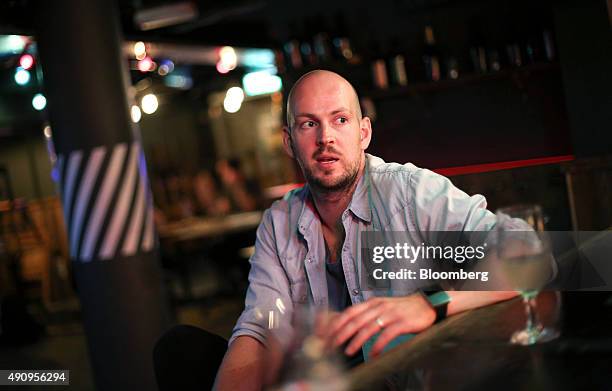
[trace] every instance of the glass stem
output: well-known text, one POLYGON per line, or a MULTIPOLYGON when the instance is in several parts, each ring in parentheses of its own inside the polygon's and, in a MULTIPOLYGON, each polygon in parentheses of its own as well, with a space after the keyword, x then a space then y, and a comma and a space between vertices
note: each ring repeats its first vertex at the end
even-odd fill
POLYGON ((538 322, 536 310, 536 296, 532 295, 524 296, 523 300, 525 304, 525 308, 527 319, 527 328, 530 332, 537 328, 538 322))

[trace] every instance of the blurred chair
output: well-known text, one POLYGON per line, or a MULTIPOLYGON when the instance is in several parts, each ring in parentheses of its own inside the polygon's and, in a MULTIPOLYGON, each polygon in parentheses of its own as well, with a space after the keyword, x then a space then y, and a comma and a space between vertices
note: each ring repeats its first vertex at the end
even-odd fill
POLYGON ((156 343, 153 352, 154 369, 159 391, 179 390, 183 391, 202 390, 210 390, 213 386, 216 374, 227 348, 227 342, 224 338, 193 326, 185 325, 178 325, 167 331, 156 343))

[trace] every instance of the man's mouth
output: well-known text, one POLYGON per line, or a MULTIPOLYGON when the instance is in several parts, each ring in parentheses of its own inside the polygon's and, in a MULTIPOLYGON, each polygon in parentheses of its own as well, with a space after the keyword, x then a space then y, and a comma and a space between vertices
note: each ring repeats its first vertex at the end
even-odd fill
POLYGON ((325 166, 330 165, 338 161, 339 159, 333 156, 329 156, 323 155, 316 158, 317 163, 318 163, 325 166))

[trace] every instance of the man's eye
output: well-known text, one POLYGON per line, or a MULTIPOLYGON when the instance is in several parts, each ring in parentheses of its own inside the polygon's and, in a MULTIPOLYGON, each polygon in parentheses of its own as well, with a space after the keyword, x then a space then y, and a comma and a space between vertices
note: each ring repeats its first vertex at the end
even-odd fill
POLYGON ((345 117, 339 117, 337 120, 338 123, 343 124, 348 122, 348 119, 345 117))
POLYGON ((308 128, 313 127, 315 126, 315 122, 313 121, 307 121, 302 124, 303 129, 304 128, 308 128))

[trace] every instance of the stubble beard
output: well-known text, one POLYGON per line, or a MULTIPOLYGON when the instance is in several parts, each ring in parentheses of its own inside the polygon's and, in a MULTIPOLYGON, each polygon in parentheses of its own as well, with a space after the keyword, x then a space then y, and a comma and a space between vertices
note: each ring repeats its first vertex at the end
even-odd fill
POLYGON ((360 161, 359 159, 353 162, 340 177, 330 182, 321 177, 317 177, 305 164, 301 163, 302 170, 309 185, 316 191, 323 194, 337 193, 349 190, 352 187, 356 180, 359 172, 360 161))

